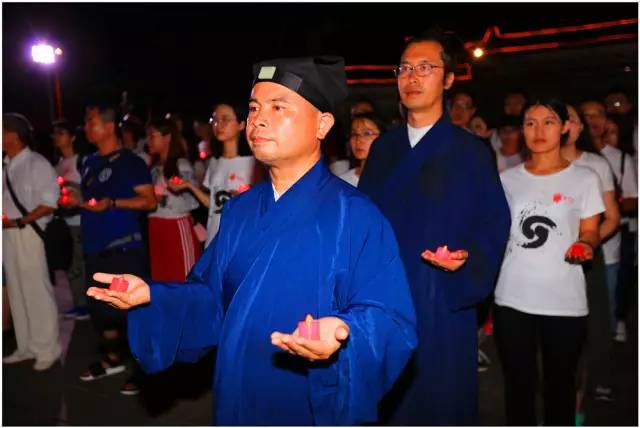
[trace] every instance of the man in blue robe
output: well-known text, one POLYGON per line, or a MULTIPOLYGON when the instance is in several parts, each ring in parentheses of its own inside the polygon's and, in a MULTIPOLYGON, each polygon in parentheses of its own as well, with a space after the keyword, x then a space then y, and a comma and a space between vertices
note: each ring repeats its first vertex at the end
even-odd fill
POLYGON ((384 422, 394 425, 477 425, 478 404, 476 312, 474 307, 493 290, 507 241, 510 224, 509 210, 490 151, 480 140, 461 128, 452 125, 443 107, 443 93, 453 84, 455 63, 446 37, 435 30, 408 42, 396 71, 400 98, 407 111, 408 124, 392 130, 374 142, 358 187, 373 199, 394 228, 409 281, 417 313, 418 349, 392 391, 383 401, 381 408, 384 422), (452 250, 449 257, 439 257, 433 252, 446 245, 452 250))
MULTIPOLYGON (((129 312, 129 340, 133 354, 148 372, 163 370, 176 361, 195 361, 214 346, 218 346, 214 388, 216 424, 223 425, 350 425, 377 421, 377 404, 400 374, 416 345, 415 316, 407 279, 392 228, 368 198, 330 173, 320 155, 320 144, 334 123, 334 112, 347 93, 343 59, 336 56, 265 61, 254 66, 254 80, 247 121, 247 137, 256 158, 268 165, 271 179, 230 200, 224 207, 219 233, 190 273, 187 283, 146 282, 134 276, 124 275, 130 286, 125 293, 96 288, 88 289, 88 295, 124 309, 136 307, 129 312), (319 320, 320 340, 303 339, 295 327, 308 313, 319 320)), ((95 280, 108 284, 115 276, 96 273, 95 280)))

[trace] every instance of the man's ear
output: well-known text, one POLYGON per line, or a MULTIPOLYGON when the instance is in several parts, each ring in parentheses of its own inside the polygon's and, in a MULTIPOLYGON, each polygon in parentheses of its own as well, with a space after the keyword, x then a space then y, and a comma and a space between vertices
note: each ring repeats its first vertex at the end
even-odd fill
POLYGON ((456 75, 452 72, 448 72, 445 78, 444 85, 444 89, 446 90, 450 89, 454 82, 455 76, 456 75))
POLYGON ((332 113, 325 112, 320 114, 318 124, 318 128, 316 138, 322 141, 326 136, 335 123, 335 119, 332 113))

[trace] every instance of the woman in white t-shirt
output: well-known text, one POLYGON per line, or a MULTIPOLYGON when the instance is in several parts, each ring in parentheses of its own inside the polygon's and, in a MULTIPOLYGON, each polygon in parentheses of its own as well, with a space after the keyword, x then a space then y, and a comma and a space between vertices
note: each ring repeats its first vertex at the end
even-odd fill
POLYGON ((357 166, 338 176, 353 186, 358 187, 359 178, 365 164, 372 144, 386 129, 382 121, 369 113, 365 113, 354 116, 351 122, 350 142, 352 154, 358 164, 357 166))
POLYGON ((151 171, 155 194, 158 202, 158 208, 148 216, 149 222, 149 246, 151 278, 160 281, 184 281, 191 268, 200 255, 200 245, 193 230, 194 224, 190 211, 197 207, 198 203, 189 192, 175 192, 168 187, 170 182, 195 182, 193 167, 186 158, 176 126, 170 119, 159 119, 149 122, 146 128, 150 152, 152 156, 151 171))
POLYGON ((206 246, 209 244, 218 231, 222 209, 225 202, 234 196, 247 190, 261 178, 260 168, 252 155, 244 134, 245 124, 246 109, 232 103, 221 103, 216 106, 213 113, 212 121, 215 137, 222 145, 222 154, 218 160, 213 159, 207 170, 203 185, 210 193, 205 193, 195 185, 187 183, 183 186, 177 188, 182 189, 187 188, 195 195, 199 202, 209 208, 206 246))
POLYGON ((555 100, 536 102, 525 110, 523 127, 526 145, 530 155, 525 163, 502 172, 501 178, 512 216, 511 232, 495 293, 495 337, 504 372, 506 425, 539 425, 535 411, 537 352, 541 350, 544 382, 544 425, 573 425, 575 421, 575 371, 586 332, 587 305, 584 274, 579 263, 592 259, 593 251, 599 244, 599 225, 604 206, 598 177, 591 169, 569 163, 560 153, 561 143, 568 138, 568 113, 565 105, 555 100))

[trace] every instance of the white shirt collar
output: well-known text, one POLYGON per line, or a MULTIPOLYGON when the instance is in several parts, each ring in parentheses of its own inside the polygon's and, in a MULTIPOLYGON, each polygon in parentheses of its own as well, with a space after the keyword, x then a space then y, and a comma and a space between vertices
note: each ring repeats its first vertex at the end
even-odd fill
POLYGON ((407 123, 409 141, 412 148, 414 148, 419 142, 428 132, 432 128, 434 124, 428 125, 424 127, 416 128, 413 127, 407 123))
POLYGON ((278 200, 281 196, 277 191, 275 187, 272 182, 272 187, 275 201, 277 202, 278 200))

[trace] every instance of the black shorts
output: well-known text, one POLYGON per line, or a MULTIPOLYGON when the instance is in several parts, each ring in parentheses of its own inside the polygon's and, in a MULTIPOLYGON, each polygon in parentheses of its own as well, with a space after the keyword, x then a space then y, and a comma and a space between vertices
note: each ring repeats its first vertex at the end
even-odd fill
MULTIPOLYGON (((119 248, 92 255, 85 255, 86 280, 87 288, 92 286, 97 287, 108 288, 109 284, 104 284, 96 282, 92 277, 94 273, 99 272, 115 274, 129 273, 144 278, 149 277, 149 267, 148 256, 146 247, 138 248, 119 248)), ((111 329, 126 330, 127 311, 114 308, 106 303, 91 298, 87 298, 92 319, 96 328, 100 332, 111 329)))

